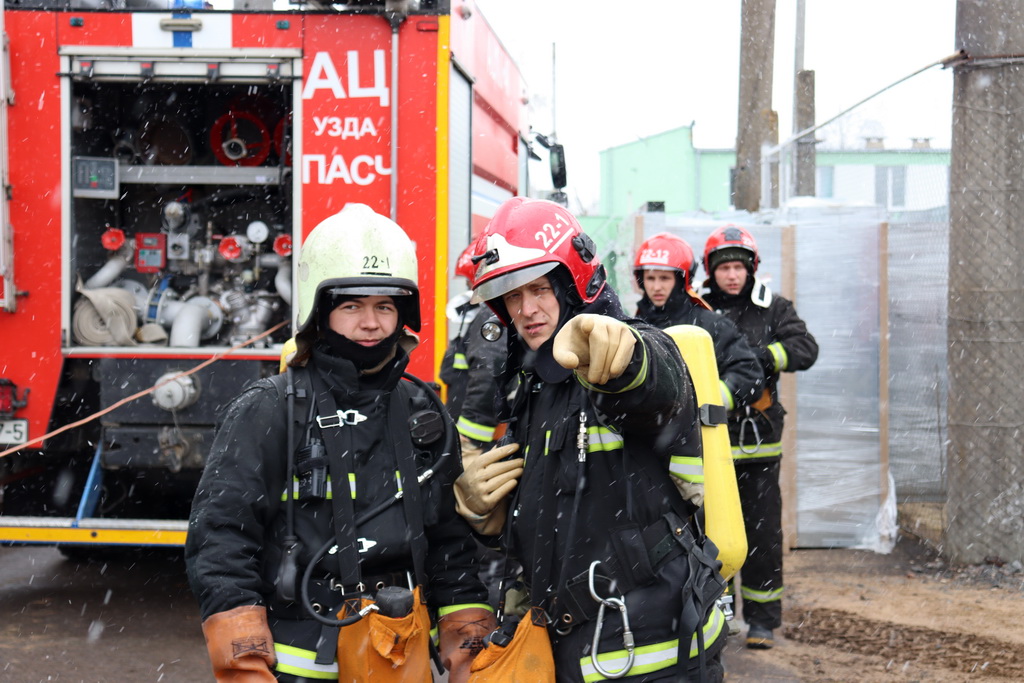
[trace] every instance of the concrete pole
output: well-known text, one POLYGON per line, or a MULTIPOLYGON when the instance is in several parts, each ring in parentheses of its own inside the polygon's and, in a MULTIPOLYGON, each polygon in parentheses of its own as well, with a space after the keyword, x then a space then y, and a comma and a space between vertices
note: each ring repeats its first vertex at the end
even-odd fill
POLYGON ((759 210, 761 189, 761 146, 770 142, 771 100, 773 76, 775 0, 742 0, 739 90, 734 207, 742 210, 755 211, 759 210))
POLYGON ((1024 54, 1024 5, 1017 0, 957 0, 956 48, 965 51, 970 58, 955 65, 950 184, 950 205, 948 320, 948 475, 944 550, 954 561, 970 563, 1024 561, 1024 385, 1019 370, 1024 367, 1024 189, 1024 71, 1019 55, 1024 54))

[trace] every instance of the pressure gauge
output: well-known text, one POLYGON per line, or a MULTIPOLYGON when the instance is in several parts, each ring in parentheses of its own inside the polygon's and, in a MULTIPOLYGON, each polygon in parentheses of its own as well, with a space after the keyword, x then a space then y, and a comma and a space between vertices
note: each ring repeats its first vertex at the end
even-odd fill
POLYGON ((246 235, 250 242, 257 244, 262 243, 268 239, 270 230, 268 225, 262 221, 253 221, 246 227, 246 235))

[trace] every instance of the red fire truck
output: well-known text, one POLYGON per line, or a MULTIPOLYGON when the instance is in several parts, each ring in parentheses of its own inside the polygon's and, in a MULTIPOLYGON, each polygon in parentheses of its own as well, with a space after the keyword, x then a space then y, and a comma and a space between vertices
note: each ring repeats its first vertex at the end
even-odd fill
POLYGON ((292 335, 293 250, 319 221, 351 202, 365 203, 398 221, 418 245, 424 324, 411 370, 430 380, 447 344, 446 307, 452 261, 500 202, 524 189, 528 155, 522 76, 472 0, 367 1, 252 11, 197 9, 190 0, 115 3, 81 0, 8 0, 1 16, 6 37, 0 81, 4 191, 0 227, 0 543, 45 543, 71 549, 113 545, 182 545, 190 503, 221 408, 247 381, 276 371, 282 344, 292 335))

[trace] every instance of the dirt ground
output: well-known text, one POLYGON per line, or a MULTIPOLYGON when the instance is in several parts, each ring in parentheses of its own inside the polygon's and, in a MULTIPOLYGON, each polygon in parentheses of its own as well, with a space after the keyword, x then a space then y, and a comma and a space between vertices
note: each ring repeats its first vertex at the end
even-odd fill
POLYGON ((766 651, 745 650, 742 634, 730 639, 726 657, 728 683, 763 681, 801 681, 822 683, 837 681, 879 682, 884 681, 1024 681, 1024 571, 1020 565, 951 567, 926 545, 907 537, 901 538, 890 555, 854 550, 795 550, 785 556, 784 626, 776 635, 776 648, 766 651))
MULTIPOLYGON (((1024 681, 1024 571, 1019 565, 951 567, 917 541, 903 537, 890 555, 854 550, 797 550, 786 555, 785 627, 776 632, 776 648, 764 652, 745 649, 742 634, 728 640, 725 656, 727 683, 771 683, 1024 681)), ((54 548, 0 548, 0 683, 138 681, 181 683, 212 680, 199 626, 198 610, 185 582, 180 554, 123 562, 78 562, 64 559, 54 548)))

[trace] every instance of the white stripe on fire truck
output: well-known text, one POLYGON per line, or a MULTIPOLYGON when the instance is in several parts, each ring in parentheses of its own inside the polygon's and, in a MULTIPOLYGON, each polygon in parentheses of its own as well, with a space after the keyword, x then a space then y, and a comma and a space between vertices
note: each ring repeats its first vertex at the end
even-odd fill
POLYGON ((173 13, 132 13, 132 39, 134 47, 161 48, 187 47, 202 49, 220 49, 233 47, 232 22, 231 13, 204 13, 195 17, 201 21, 201 31, 168 31, 161 28, 160 20, 188 18, 191 14, 187 12, 173 13))

